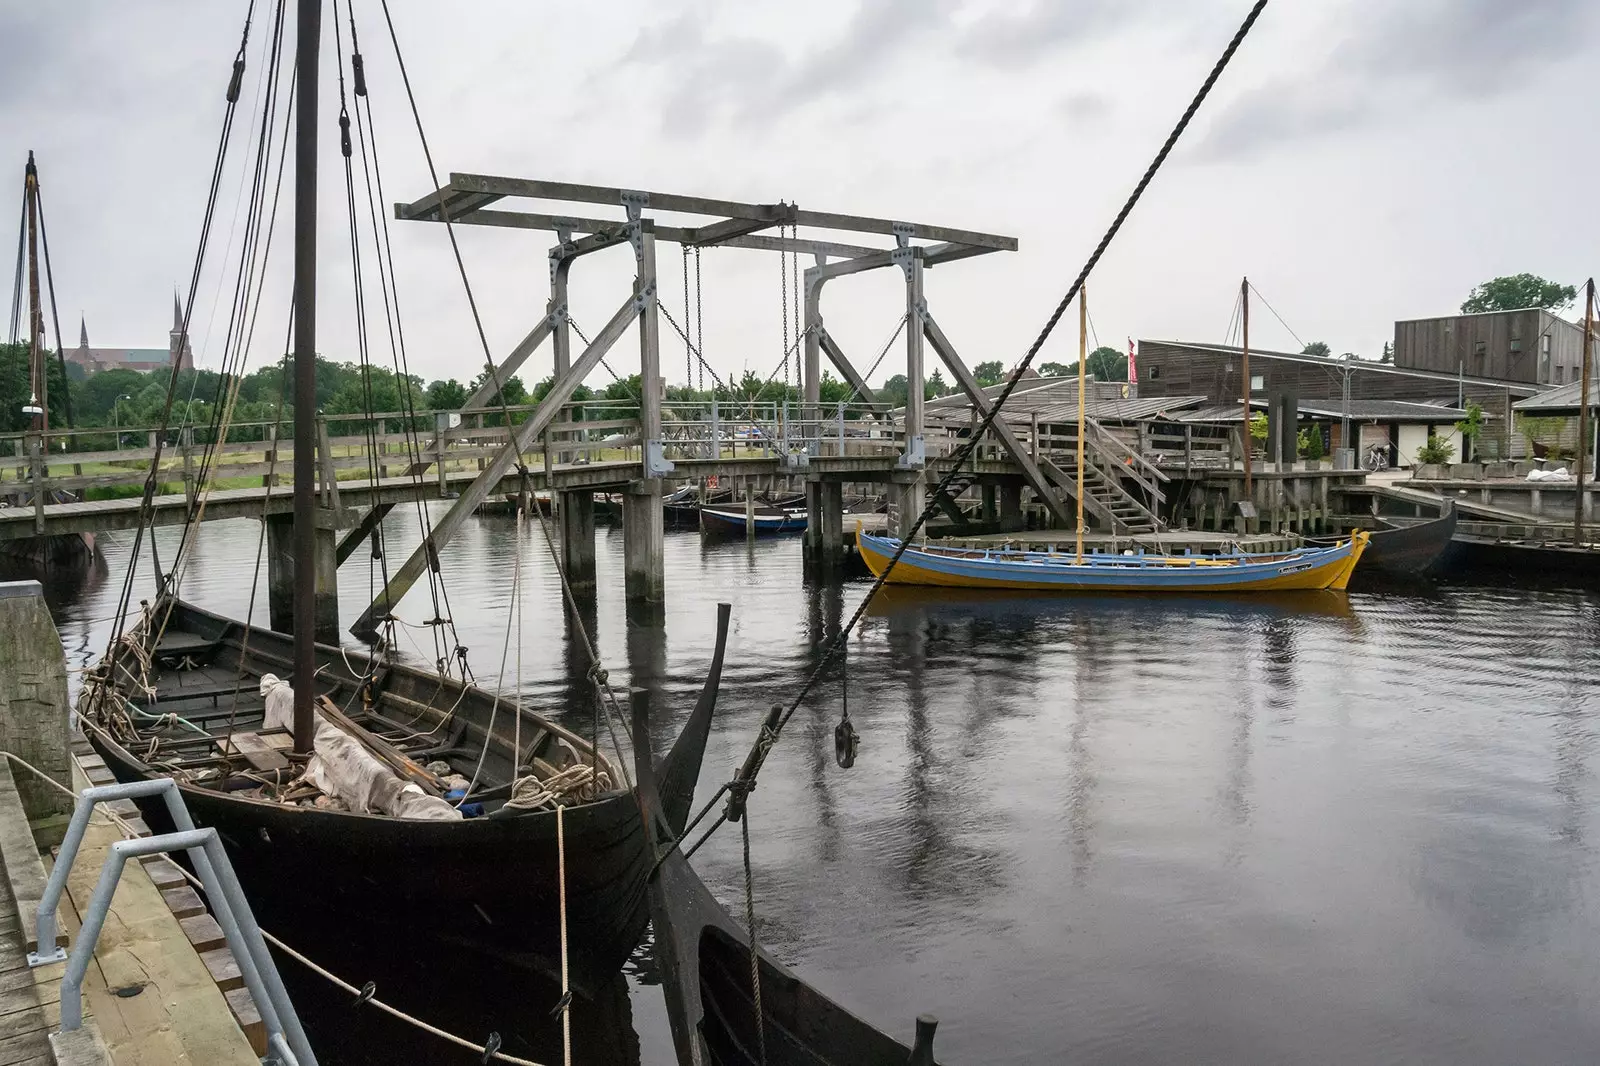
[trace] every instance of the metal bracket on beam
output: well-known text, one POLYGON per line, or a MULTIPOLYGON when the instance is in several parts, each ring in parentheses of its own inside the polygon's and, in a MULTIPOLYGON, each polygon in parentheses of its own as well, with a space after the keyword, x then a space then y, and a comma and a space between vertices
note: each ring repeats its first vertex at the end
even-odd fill
POLYGON ((917 249, 911 247, 907 245, 902 245, 889 253, 892 263, 900 267, 908 282, 911 280, 913 270, 915 265, 917 249))
POLYGON ((651 440, 644 443, 644 477, 648 479, 663 477, 672 473, 676 469, 675 464, 665 458, 663 440, 651 440))
POLYGON ((909 248, 910 240, 914 233, 914 227, 908 223, 891 223, 891 232, 896 242, 896 248, 909 248))
POLYGON ((649 206, 650 197, 648 192, 630 190, 621 190, 620 201, 625 208, 630 222, 639 220, 644 209, 649 206))
POLYGON ((633 308, 636 313, 643 313, 650 305, 656 296, 656 288, 654 283, 633 297, 633 308))
POLYGON ((926 467, 926 458, 924 438, 919 435, 907 437, 905 452, 898 457, 895 464, 897 469, 920 469, 926 467))

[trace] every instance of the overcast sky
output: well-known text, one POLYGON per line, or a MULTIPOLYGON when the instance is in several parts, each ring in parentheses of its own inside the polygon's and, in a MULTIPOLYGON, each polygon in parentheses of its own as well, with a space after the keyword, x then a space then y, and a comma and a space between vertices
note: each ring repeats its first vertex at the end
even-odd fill
MULTIPOLYGON (((1019 358, 1246 11, 1246 0, 871 0, 554 3, 392 1, 397 28, 438 169, 585 182, 908 219, 1016 235, 1021 249, 944 266, 927 274, 929 306, 969 362, 1019 358)), ((1099 341, 1121 347, 1128 336, 1223 341, 1244 273, 1299 337, 1375 358, 1397 319, 1451 313, 1476 282, 1525 270, 1577 285, 1593 270, 1597 140, 1593 135, 1596 4, 1573 0, 1275 0, 1091 280, 1090 305, 1099 341)), ((188 279, 244 1, 84 0, 44 4, 0 3, 0 39, 7 43, 0 144, 17 181, 28 148, 38 152, 64 327, 73 343, 80 309, 95 345, 164 346, 175 287, 188 279)), ((395 255, 414 373, 469 378, 483 361, 442 226, 395 222, 395 255)), ((706 355, 720 373, 771 372, 782 352, 779 259, 762 253, 709 248, 703 256, 706 355)), ((548 290, 545 233, 462 226, 462 247, 493 352, 500 356, 540 318, 548 290)), ((325 46, 320 351, 336 359, 356 358, 329 4, 325 46)), ((390 200, 413 200, 431 189, 378 3, 355 0, 390 200)), ((827 323, 861 367, 869 364, 896 324, 903 300, 896 276, 883 271, 834 283, 824 300, 827 323)), ((623 299, 633 268, 625 250, 587 257, 574 269, 573 314, 592 334, 623 299)), ((269 23, 269 0, 258 0, 233 165, 225 179, 213 264, 229 244, 269 23)), ((252 366, 280 348, 287 306, 288 228, 284 223, 252 366)), ((194 331, 201 364, 217 362, 226 309, 213 313, 222 274, 212 270, 201 287, 194 331)), ((662 246, 662 300, 682 320, 681 256, 662 246)), ((1254 316, 1256 346, 1299 347, 1264 309, 1254 316)), ((684 379, 684 349, 663 323, 663 368, 671 382, 684 379)), ((1077 331, 1062 327, 1043 358, 1074 358, 1077 331)), ((621 373, 638 367, 631 334, 610 362, 621 373)), ((523 373, 530 382, 550 372, 548 348, 523 373)), ((897 350, 873 378, 896 372, 897 350)))

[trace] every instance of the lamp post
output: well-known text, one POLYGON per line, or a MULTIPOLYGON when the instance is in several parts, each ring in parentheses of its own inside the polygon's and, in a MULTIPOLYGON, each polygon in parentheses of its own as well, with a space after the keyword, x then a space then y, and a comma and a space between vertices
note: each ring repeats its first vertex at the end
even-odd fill
POLYGON ((120 403, 131 398, 129 395, 120 395, 114 400, 113 407, 114 429, 116 437, 116 450, 121 450, 120 424, 120 403))

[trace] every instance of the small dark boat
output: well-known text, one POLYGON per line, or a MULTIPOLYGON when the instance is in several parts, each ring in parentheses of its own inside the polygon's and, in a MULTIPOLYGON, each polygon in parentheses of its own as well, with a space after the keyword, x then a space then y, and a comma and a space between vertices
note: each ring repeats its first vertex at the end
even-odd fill
POLYGON ((701 527, 706 533, 726 535, 744 535, 748 525, 753 525, 756 535, 769 535, 802 532, 807 526, 807 512, 803 502, 798 506, 783 506, 768 504, 756 504, 748 518, 743 504, 732 504, 721 507, 701 507, 700 512, 701 527))
POLYGON ((1450 544, 1446 558, 1449 567, 1501 576, 1531 577, 1553 585, 1578 585, 1593 586, 1600 583, 1600 544, 1575 544, 1571 540, 1541 539, 1536 537, 1502 538, 1458 531, 1450 544))
MULTIPOLYGON (((175 601, 167 624, 129 634, 144 644, 142 656, 124 648, 113 670, 89 674, 79 708, 84 733, 119 782, 175 777, 197 825, 217 827, 251 906, 265 929, 303 936, 306 929, 333 929, 348 940, 392 938, 400 930, 417 952, 485 957, 546 976, 559 973, 559 886, 554 805, 512 800, 514 704, 447 676, 317 644, 319 690, 361 730, 411 768, 414 783, 454 775, 475 780, 458 805, 478 816, 440 820, 360 812, 316 798, 316 787, 290 784, 300 771, 286 755, 288 733, 265 728, 261 675, 289 668, 294 640, 175 601)), ((517 778, 553 792, 577 782, 564 801, 567 896, 575 986, 588 987, 616 972, 638 942, 646 923, 645 882, 650 862, 636 798, 594 743, 537 714, 522 711, 517 778)), ((719 605, 716 646, 698 702, 661 770, 662 818, 680 831, 689 811, 718 692, 730 607, 719 605)), ((171 831, 170 821, 160 800, 140 800, 140 813, 156 832, 171 831)))
MULTIPOLYGON (((655 947, 678 1064, 690 1066, 934 1066, 932 1046, 937 1021, 927 1016, 917 1017, 915 1047, 903 1045, 820 994, 763 951, 758 951, 760 982, 760 1030, 752 990, 750 938, 701 881, 678 846, 666 815, 671 801, 658 788, 658 775, 646 745, 635 743, 636 776, 652 847, 658 850, 658 864, 649 881, 648 892, 655 947)), ((649 737, 649 695, 636 689, 631 697, 634 738, 649 737)))
POLYGON ((712 489, 703 494, 698 484, 688 484, 663 498, 663 515, 666 528, 686 529, 698 527, 702 506, 724 504, 732 501, 733 491, 712 489))
MULTIPOLYGON (((1412 522, 1403 522, 1379 518, 1380 528, 1370 532, 1368 545, 1355 573, 1358 578, 1362 573, 1380 572, 1388 576, 1411 577, 1423 574, 1433 569, 1446 552, 1456 532, 1458 513, 1453 502, 1445 498, 1438 518, 1412 522)), ((1337 541, 1324 538, 1307 538, 1310 543, 1331 544, 1337 541)))

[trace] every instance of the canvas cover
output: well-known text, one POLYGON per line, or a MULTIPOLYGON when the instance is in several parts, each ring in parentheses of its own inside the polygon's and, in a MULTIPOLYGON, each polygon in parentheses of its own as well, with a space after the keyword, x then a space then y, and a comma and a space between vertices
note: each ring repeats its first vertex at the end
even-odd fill
MULTIPOLYGON (((326 795, 336 798, 352 811, 387 815, 402 818, 437 820, 458 820, 463 816, 448 801, 426 794, 418 785, 398 778, 389 767, 368 752, 358 740, 331 723, 320 712, 315 716, 314 753, 303 776, 326 795)), ((260 691, 265 700, 264 729, 292 729, 294 696, 291 684, 268 672, 261 677, 260 691)))

